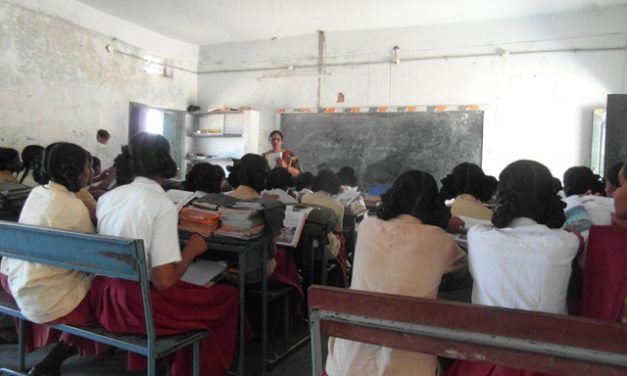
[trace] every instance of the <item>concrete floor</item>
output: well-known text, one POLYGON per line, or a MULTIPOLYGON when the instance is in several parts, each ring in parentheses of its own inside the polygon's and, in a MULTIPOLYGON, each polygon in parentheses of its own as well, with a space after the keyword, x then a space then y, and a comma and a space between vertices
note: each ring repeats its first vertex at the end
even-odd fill
MULTIPOLYGON (((75 356, 68 359, 64 364, 62 370, 62 376, 108 376, 112 375, 127 376, 145 375, 145 372, 126 372, 126 353, 117 349, 113 353, 101 356, 93 356, 82 358, 75 356)), ((311 374, 311 354, 310 345, 308 341, 285 358, 273 368, 268 370, 267 375, 276 376, 284 376, 307 375, 311 374)), ((254 340, 247 344, 246 375, 260 375, 260 341, 254 340)), ((17 365, 17 345, 0 345, 0 365, 15 369, 17 365)), ((285 349, 281 330, 271 331, 271 335, 269 356, 285 349)), ((295 323, 292 332, 291 344, 295 343, 300 338, 307 333, 307 328, 304 323, 295 323)), ((44 348, 27 355, 27 368, 37 363, 48 351, 44 348)), ((165 375, 165 367, 160 365, 158 375, 165 375)))

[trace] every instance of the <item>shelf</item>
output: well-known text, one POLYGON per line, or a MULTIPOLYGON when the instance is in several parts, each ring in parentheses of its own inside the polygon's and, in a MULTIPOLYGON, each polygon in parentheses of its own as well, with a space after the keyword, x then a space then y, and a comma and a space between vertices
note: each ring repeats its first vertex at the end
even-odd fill
POLYGON ((192 133, 191 137, 202 138, 241 138, 243 134, 219 134, 205 133, 207 134, 201 133, 192 133))
POLYGON ((225 110, 219 109, 221 110, 200 110, 192 112, 190 114, 198 116, 211 115, 219 115, 236 114, 240 114, 244 113, 244 111, 236 110, 225 110))

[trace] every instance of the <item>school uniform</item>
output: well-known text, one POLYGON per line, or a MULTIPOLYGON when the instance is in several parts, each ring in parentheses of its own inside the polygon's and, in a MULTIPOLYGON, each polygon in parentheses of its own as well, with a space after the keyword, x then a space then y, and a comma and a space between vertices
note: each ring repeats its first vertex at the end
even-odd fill
POLYGON ((451 214, 454 216, 459 216, 468 217, 481 220, 491 220, 493 213, 490 209, 478 203, 476 198, 469 194, 461 194, 456 197, 451 207, 451 214))
MULTIPOLYGON (((201 371, 203 375, 223 375, 229 368, 234 354, 238 313, 238 296, 235 288, 225 285, 217 285, 207 288, 180 281, 166 291, 151 290, 151 297, 156 335, 169 335, 196 329, 208 329, 212 334, 201 342, 201 371)), ((181 256, 177 227, 178 213, 174 205, 167 197, 161 186, 152 179, 137 177, 132 183, 118 187, 102 196, 97 205, 98 233, 109 235, 143 239, 149 271, 158 266, 181 261, 181 256)), ((111 332, 145 334, 145 321, 140 286, 135 282, 108 278, 99 284, 101 299, 95 310, 101 325, 111 332)), ((183 376, 191 374, 191 349, 187 348, 178 351, 170 357, 172 376, 183 376)), ((145 358, 129 353, 128 369, 134 371, 145 368, 145 358)))
MULTIPOLYGON (((0 269, 3 275, 3 286, 14 298, 22 313, 33 323, 65 323, 77 325, 90 325, 96 322, 89 305, 93 275, 75 270, 68 270, 52 266, 6 257, 1 262, 0 269)), ((94 229, 87 208, 65 187, 52 181, 48 185, 35 187, 29 195, 24 205, 19 219, 20 223, 88 233, 93 233, 94 229)), ((92 346, 93 342, 76 337, 39 325, 32 325, 27 340, 27 350, 32 350, 60 340, 79 348, 84 355, 94 353, 94 347, 82 348, 82 344, 92 346)))
MULTIPOLYGON (((528 218, 521 217, 513 220, 509 227, 500 229, 487 225, 475 226, 468 231, 468 246, 469 268, 474 281, 471 303, 475 304, 561 314, 567 314, 566 300, 572 262, 577 254, 579 246, 578 238, 573 234, 560 229, 551 229, 528 218)), ((470 375, 475 376, 500 375, 506 376, 521 375, 542 375, 538 373, 485 363, 465 361, 458 361, 447 370, 446 376, 470 375)))
MULTIPOLYGON (((387 221, 374 217, 365 218, 360 224, 360 230, 357 238, 351 289, 416 297, 435 299, 443 274, 452 271, 454 264, 465 255, 451 236, 438 227, 423 224, 420 220, 412 216, 404 214, 387 221)), ((325 368, 329 376, 352 375, 436 375, 438 371, 438 363, 435 356, 331 337, 328 344, 329 351, 325 368)))

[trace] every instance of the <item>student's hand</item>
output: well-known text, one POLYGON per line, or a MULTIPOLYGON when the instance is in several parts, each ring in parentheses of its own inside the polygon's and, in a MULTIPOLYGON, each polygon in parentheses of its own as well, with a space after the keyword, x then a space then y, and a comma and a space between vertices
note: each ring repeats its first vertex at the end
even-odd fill
POLYGON ((185 247, 186 251, 191 252, 193 255, 195 257, 204 253, 208 248, 204 238, 197 234, 193 234, 188 241, 185 247))
POLYGON ((467 229, 465 227, 465 222, 460 218, 456 216, 451 216, 448 223, 448 231, 454 233, 464 234, 467 233, 467 229))

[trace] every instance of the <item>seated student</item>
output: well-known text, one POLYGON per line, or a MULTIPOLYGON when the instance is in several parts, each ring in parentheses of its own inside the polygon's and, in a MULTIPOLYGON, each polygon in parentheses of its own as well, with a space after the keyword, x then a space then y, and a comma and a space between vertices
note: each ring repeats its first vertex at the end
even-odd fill
POLYGON ((89 174, 88 185, 82 188, 76 193, 76 197, 80 199, 89 211, 92 222, 96 225, 97 221, 96 213, 97 203, 95 198, 90 191, 89 187, 92 182, 95 175, 94 164, 93 159, 94 157, 90 156, 91 163, 89 169, 89 174))
MULTIPOLYGON (((238 292, 231 286, 220 284, 207 288, 190 284, 179 280, 194 258, 208 250, 203 238, 194 234, 181 251, 177 227, 178 214, 174 204, 169 200, 160 184, 162 180, 173 177, 176 173, 176 165, 170 156, 170 146, 163 136, 142 132, 134 135, 130 142, 115 159, 118 187, 105 194, 99 199, 97 208, 98 232, 102 234, 143 240, 152 285, 151 294, 154 326, 157 335, 169 335, 196 329, 208 329, 212 334, 201 342, 201 374, 206 375, 224 375, 229 368, 234 354, 238 313, 238 292)), ((145 334, 144 311, 139 283, 120 279, 104 278, 100 286, 101 301, 96 306, 96 313, 102 326, 111 332, 145 334)), ((176 376, 186 376, 191 374, 191 349, 187 347, 176 352, 171 358, 170 374, 176 376)), ((129 370, 138 370, 146 366, 141 357, 129 354, 129 370)))
POLYGON ((340 251, 341 245, 341 241, 340 237, 343 225, 344 210, 344 206, 332 197, 339 192, 340 186, 339 181, 334 173, 329 170, 321 170, 315 177, 312 186, 313 193, 307 193, 302 196, 300 200, 302 203, 324 207, 333 211, 337 217, 337 221, 333 233, 330 233, 328 237, 329 243, 326 247, 328 260, 335 259, 340 251))
POLYGON ((613 197, 614 192, 619 185, 618 176, 619 172, 623 165, 623 162, 619 162, 612 165, 608 170, 605 178, 606 188, 605 186, 606 197, 613 197))
POLYGON ((623 228, 627 228, 627 162, 622 164, 617 175, 618 182, 612 196, 613 196, 614 200, 614 212, 612 216, 612 223, 618 226, 623 228))
POLYGON ((299 174, 295 181, 296 187, 296 191, 300 193, 313 193, 313 191, 311 191, 311 187, 313 182, 314 177, 313 173, 307 171, 300 174, 299 174))
POLYGON ((102 172, 101 160, 97 157, 92 155, 92 167, 94 171, 93 173, 94 177, 94 178, 100 175, 102 172))
POLYGON ((269 170, 266 160, 261 156, 254 154, 245 154, 239 162, 236 170, 237 174, 238 185, 234 186, 235 189, 225 194, 240 200, 248 200, 261 198, 260 193, 265 187, 269 170))
POLYGON ((367 216, 367 210, 364 198, 360 192, 358 191, 357 180, 354 169, 349 166, 342 166, 336 175, 340 183, 340 193, 334 197, 348 210, 355 216, 367 216))
POLYGON ((265 190, 260 193, 263 195, 269 195, 276 196, 279 201, 287 205, 298 203, 298 201, 288 193, 288 189, 294 186, 294 179, 287 169, 280 167, 275 167, 269 172, 265 190))
POLYGON ((196 163, 186 175, 185 184, 185 190, 193 192, 197 192, 198 191, 206 193, 220 193, 225 183, 225 174, 223 169, 219 166, 215 166, 208 163, 196 163))
MULTIPOLYGON (((400 174, 389 191, 384 193, 376 215, 364 219, 361 223, 356 246, 351 289, 416 297, 435 299, 443 274, 465 266, 465 253, 457 246, 453 237, 433 224, 442 222, 438 217, 449 216, 448 210, 439 196, 436 181, 429 173, 414 170, 400 174)), ((329 351, 326 363, 326 373, 331 376, 352 375, 438 375, 438 363, 435 356, 373 345, 332 337, 328 344, 329 351)))
POLYGON ((613 226, 595 226, 591 228, 586 254, 586 258, 582 301, 580 314, 585 317, 627 323, 627 171, 627 164, 622 164, 617 175, 618 181, 613 192, 615 211, 613 215, 613 226))
POLYGON ((498 183, 494 177, 485 175, 481 168, 475 164, 471 163, 461 163, 454 168, 452 173, 441 179, 442 187, 440 192, 445 199, 455 199, 451 207, 451 215, 458 216, 465 220, 470 219, 489 221, 492 217, 493 211, 480 203, 486 203, 491 199, 496 190, 498 183))
MULTIPOLYGON (((254 154, 245 154, 240 160, 236 169, 239 186, 235 189, 224 194, 240 200, 249 200, 261 198, 260 192, 264 189, 269 169, 267 162, 264 157, 254 154)), ((267 275, 271 275, 274 271, 277 265, 274 255, 270 255, 273 257, 266 263, 266 271, 267 275)))
POLYGON ((356 187, 358 182, 357 177, 353 168, 349 166, 342 166, 336 174, 341 186, 352 187, 356 187))
POLYGON ((16 149, 0 147, 0 182, 18 183, 14 174, 16 174, 22 170, 22 162, 20 159, 19 154, 16 149))
MULTIPOLYGON (((498 208, 492 218, 493 225, 476 225, 468 231, 468 245, 469 269, 473 278, 472 303, 477 304, 561 314, 567 314, 566 299, 571 270, 571 264, 581 246, 578 236, 561 229, 565 218, 563 208, 564 204, 554 189, 551 174, 545 166, 535 161, 519 160, 508 165, 499 176, 498 208)), ((447 375, 521 375, 523 371, 490 364, 466 361, 458 361, 447 370, 447 375)))
POLYGON ((228 177, 226 179, 226 183, 221 192, 227 192, 232 190, 239 186, 240 182, 239 181, 239 167, 240 159, 233 159, 233 166, 227 166, 226 168, 229 173, 228 177))
POLYGON ((590 168, 583 166, 576 166, 566 170, 563 177, 566 207, 565 212, 566 216, 565 227, 581 232, 585 239, 587 236, 587 232, 591 225, 607 225, 611 224, 611 214, 614 208, 614 200, 611 198, 603 197, 592 194, 592 190, 595 183, 595 176, 590 168))
MULTIPOLYGON (((97 290, 91 289, 93 276, 79 271, 72 271, 11 258, 3 258, 1 266, 3 288, 14 297, 23 314, 33 323, 62 323, 87 326, 96 322, 91 310, 90 301, 97 298, 97 290)), ((74 194, 87 185, 90 165, 89 154, 79 146, 71 143, 60 142, 52 144, 46 149, 43 165, 50 179, 49 183, 34 188, 25 203, 19 219, 21 223, 88 233, 95 232, 87 209, 74 194)), ((53 330, 45 326, 33 325, 26 343, 31 350, 58 341, 45 358, 31 369, 28 375, 59 375, 61 365, 64 360, 76 353, 76 347, 86 346, 89 341, 53 330)), ((91 351, 81 347, 87 354, 91 351)))
POLYGON ((40 165, 41 165, 44 151, 44 147, 37 145, 28 145, 22 150, 21 157, 23 164, 23 171, 20 177, 19 182, 22 184, 32 187, 39 185, 36 180, 34 174, 38 170, 40 165))

